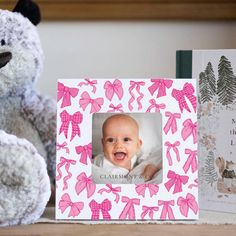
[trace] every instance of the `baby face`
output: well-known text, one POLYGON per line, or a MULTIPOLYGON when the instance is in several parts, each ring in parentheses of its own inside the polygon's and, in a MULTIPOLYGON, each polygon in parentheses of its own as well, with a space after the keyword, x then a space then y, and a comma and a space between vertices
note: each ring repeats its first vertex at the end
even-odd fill
POLYGON ((114 115, 106 120, 103 125, 103 139, 102 137, 103 151, 106 158, 115 165, 131 170, 131 159, 137 154, 141 147, 142 142, 139 138, 139 130, 137 122, 132 118, 126 115, 114 115))

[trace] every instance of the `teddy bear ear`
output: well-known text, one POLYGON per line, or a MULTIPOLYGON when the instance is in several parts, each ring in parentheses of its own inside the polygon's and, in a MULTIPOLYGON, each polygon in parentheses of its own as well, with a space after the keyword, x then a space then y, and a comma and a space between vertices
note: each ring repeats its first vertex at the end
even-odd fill
POLYGON ((39 24, 40 20, 41 20, 41 16, 39 6, 34 2, 30 0, 19 0, 16 5, 14 9, 13 8, 13 12, 18 12, 22 14, 23 16, 27 18, 35 25, 39 24))

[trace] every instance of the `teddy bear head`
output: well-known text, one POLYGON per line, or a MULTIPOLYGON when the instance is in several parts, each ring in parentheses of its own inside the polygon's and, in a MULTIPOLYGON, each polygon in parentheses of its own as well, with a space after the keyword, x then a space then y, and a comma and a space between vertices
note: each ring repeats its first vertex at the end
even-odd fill
POLYGON ((13 12, 6 10, 0 10, 0 98, 6 96, 13 94, 20 94, 28 88, 33 86, 39 76, 42 69, 43 59, 43 53, 39 37, 37 31, 36 26, 40 21, 40 13, 39 8, 35 3, 30 0, 19 0, 13 12))

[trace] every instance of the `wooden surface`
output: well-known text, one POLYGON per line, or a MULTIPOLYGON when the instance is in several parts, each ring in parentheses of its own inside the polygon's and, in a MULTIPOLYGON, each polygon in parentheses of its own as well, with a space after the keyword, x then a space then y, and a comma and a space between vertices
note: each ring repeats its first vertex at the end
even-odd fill
POLYGON ((68 235, 73 236, 103 236, 107 235, 116 236, 147 236, 156 235, 167 236, 173 235, 177 236, 184 235, 196 236, 194 235, 209 236, 236 236, 236 225, 152 225, 142 225, 138 224, 134 225, 91 225, 69 224, 35 224, 37 225, 21 226, 0 229, 0 236, 39 236, 43 235, 66 236, 68 235))

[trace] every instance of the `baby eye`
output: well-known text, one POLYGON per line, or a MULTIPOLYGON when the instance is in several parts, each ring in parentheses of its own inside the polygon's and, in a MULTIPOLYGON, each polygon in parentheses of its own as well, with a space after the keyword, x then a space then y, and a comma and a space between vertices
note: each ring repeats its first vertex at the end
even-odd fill
POLYGON ((113 138, 108 138, 106 141, 109 143, 112 143, 116 140, 113 138))
POLYGON ((126 138, 125 136, 124 141, 127 142, 131 141, 131 139, 127 137, 126 138))

